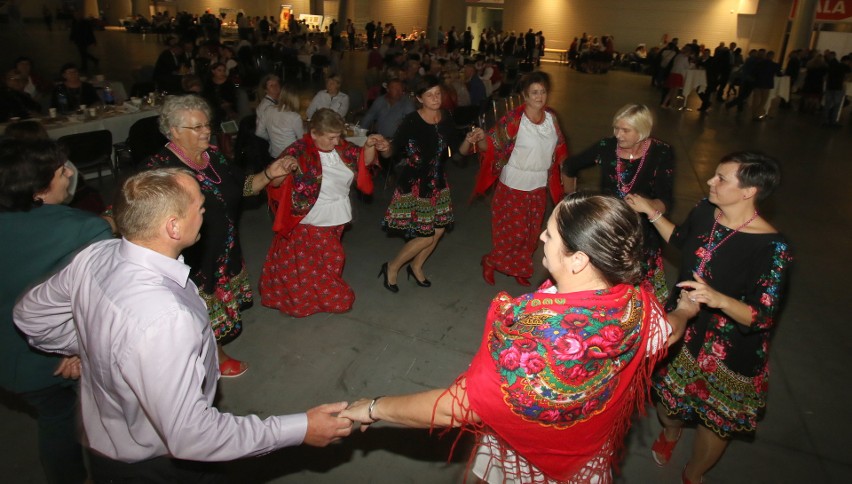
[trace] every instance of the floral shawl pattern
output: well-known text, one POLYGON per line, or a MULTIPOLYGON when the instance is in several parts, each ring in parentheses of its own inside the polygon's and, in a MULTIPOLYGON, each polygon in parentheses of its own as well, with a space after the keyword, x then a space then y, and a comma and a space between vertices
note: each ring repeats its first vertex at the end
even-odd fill
MULTIPOLYGON (((508 112, 495 124, 486 137, 488 148, 480 154, 480 168, 477 174, 472 198, 485 195, 486 191, 497 181, 503 168, 508 162, 515 145, 517 135, 524 112, 526 106, 522 105, 512 111, 508 112)), ((560 176, 560 168, 562 161, 566 159, 568 155, 567 143, 556 119, 555 112, 549 108, 544 109, 554 117, 554 126, 557 136, 557 142, 548 176, 548 187, 554 203, 558 202, 562 197, 563 193, 560 176)))
MULTIPOLYGON (((267 186, 270 210, 275 214, 273 231, 286 235, 306 216, 318 199, 322 180, 322 168, 319 152, 309 132, 302 139, 295 142, 286 148, 278 157, 291 156, 296 158, 299 165, 298 171, 287 177, 280 187, 267 186), (291 203, 281 203, 287 200, 291 203)), ((370 173, 365 166, 363 148, 343 140, 335 149, 345 165, 356 174, 357 188, 366 194, 372 194, 373 184, 370 173)))
POLYGON ((503 292, 492 301, 481 346, 470 367, 462 377, 466 383, 469 406, 482 420, 480 431, 494 435, 550 478, 567 481, 592 462, 606 472, 621 448, 634 410, 642 408, 648 394, 650 375, 655 363, 665 352, 666 325, 663 311, 647 283, 637 286, 621 284, 607 290, 560 294, 547 292, 553 284, 547 281, 537 292, 514 298, 503 292))

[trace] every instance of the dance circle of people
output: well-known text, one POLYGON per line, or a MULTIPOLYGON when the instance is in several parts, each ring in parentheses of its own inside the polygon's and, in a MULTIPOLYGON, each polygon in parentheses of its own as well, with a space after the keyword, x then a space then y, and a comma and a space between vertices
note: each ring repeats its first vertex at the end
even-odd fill
MULTIPOLYGON (((308 127, 256 174, 243 173, 211 144, 211 108, 197 95, 167 98, 159 125, 169 142, 141 171, 124 181, 109 219, 120 238, 111 238, 108 221, 62 205, 71 195, 73 170, 60 147, 50 140, 9 140, 0 144, 0 258, 22 268, 2 283, 3 353, 8 369, 0 383, 38 408, 39 426, 54 429, 39 435, 45 472, 86 476, 79 441, 87 442, 89 474, 96 483, 133 476, 180 481, 222 478, 204 462, 231 460, 303 443, 320 447, 381 421, 416 428, 459 427, 477 438, 470 456, 472 472, 485 482, 610 482, 632 418, 652 392, 662 429, 651 450, 656 464, 667 465, 687 423, 697 427, 693 453, 681 472, 683 482, 696 482, 720 459, 733 435, 754 432, 766 403, 768 351, 792 258, 787 241, 760 213, 759 205, 781 181, 778 161, 758 152, 735 152, 722 158, 708 184, 709 192, 679 225, 671 221, 674 155, 671 145, 652 137, 653 117, 646 106, 630 104, 614 113, 611 136, 571 157, 554 111, 547 106, 551 86, 547 74, 532 71, 518 83, 524 102, 488 127, 460 131, 443 110, 441 80, 426 74, 414 86, 416 109, 404 115, 391 139, 377 133, 365 136, 360 146, 346 140, 347 127, 341 114, 324 106, 313 111, 308 127), (240 200, 266 190, 274 235, 259 280, 261 304, 294 317, 351 311, 357 294, 342 277, 346 255, 340 237, 352 218, 350 186, 371 195, 374 176, 383 159, 395 160, 399 169, 382 228, 405 239, 398 253, 380 267, 383 288, 397 294, 401 269, 422 288, 433 285, 423 267, 455 220, 447 170, 453 152, 480 158, 473 197, 493 195, 491 249, 481 260, 484 282, 495 286, 497 272, 529 287, 539 241, 548 280, 520 297, 498 292, 487 310, 481 343, 469 367, 444 389, 321 405, 299 414, 261 418, 220 413, 212 404, 218 378, 240 376, 249 366, 226 355, 221 347, 242 330, 241 313, 253 300, 238 233, 240 200), (681 252, 679 275, 670 291, 663 270, 662 248, 667 243, 681 252), (600 194, 577 192, 577 174, 595 164, 602 172, 600 194), (76 436, 73 381, 79 379, 84 438, 76 436), (548 195, 556 204, 546 221, 548 195)), ((289 112, 294 102, 276 77, 263 80, 265 120, 289 112)), ((331 79, 327 94, 333 98, 339 88, 331 79)))

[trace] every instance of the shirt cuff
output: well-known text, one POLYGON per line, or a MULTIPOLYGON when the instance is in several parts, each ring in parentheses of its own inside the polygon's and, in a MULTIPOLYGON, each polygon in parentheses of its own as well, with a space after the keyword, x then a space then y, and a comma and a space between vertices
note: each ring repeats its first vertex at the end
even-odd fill
POLYGON ((308 423, 307 413, 301 413, 299 414, 286 415, 274 417, 279 423, 278 431, 279 447, 297 446, 302 444, 306 435, 308 423))

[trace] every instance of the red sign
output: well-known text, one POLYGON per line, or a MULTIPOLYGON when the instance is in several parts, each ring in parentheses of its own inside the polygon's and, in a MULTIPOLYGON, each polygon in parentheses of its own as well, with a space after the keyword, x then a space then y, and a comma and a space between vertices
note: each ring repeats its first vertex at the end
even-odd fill
MULTIPOLYGON (((852 22, 852 0, 817 0, 817 5, 816 22, 852 22)), ((798 7, 798 0, 794 0, 791 12, 790 19, 794 18, 798 7)))

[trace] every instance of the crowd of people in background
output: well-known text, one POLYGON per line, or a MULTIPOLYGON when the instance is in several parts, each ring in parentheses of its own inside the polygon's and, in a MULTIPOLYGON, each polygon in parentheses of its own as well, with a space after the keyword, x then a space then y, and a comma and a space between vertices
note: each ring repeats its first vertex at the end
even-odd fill
MULTIPOLYGON (((485 28, 475 39, 473 29, 439 28, 435 45, 418 29, 399 34, 393 24, 369 20, 362 40, 352 21, 332 22, 324 32, 291 18, 286 28, 271 17, 236 15, 236 41, 222 41, 226 16, 209 13, 135 19, 127 28, 163 32, 165 48, 157 59, 148 88, 172 94, 163 105, 158 127, 169 142, 121 188, 114 229, 126 235, 125 240, 97 243, 69 268, 26 297, 15 319, 34 345, 47 350, 78 345, 67 329, 56 339, 38 329, 50 317, 48 292, 63 290, 90 264, 98 266, 85 277, 109 278, 113 269, 98 262, 106 254, 117 262, 129 254, 151 261, 153 272, 167 272, 189 320, 202 322, 204 341, 193 340, 199 360, 188 398, 175 410, 162 403, 157 392, 131 397, 133 382, 106 371, 119 384, 98 386, 91 400, 114 391, 126 397, 93 445, 92 467, 108 475, 140 456, 110 448, 104 436, 137 424, 148 431, 144 440, 118 439, 122 446, 156 459, 181 448, 187 457, 222 461, 301 442, 322 446, 351 432, 350 420, 366 425, 382 419, 413 426, 462 426, 483 431, 484 478, 612 480, 611 465, 652 378, 663 429, 653 446, 653 457, 661 466, 670 460, 684 421, 700 422, 696 446, 709 449, 684 467, 683 482, 697 482, 721 457, 732 434, 754 431, 766 398, 766 355, 791 259, 786 240, 756 210, 781 179, 776 159, 747 151, 724 156, 709 183, 710 193, 680 226, 669 221, 674 181, 672 146, 651 136, 654 117, 646 105, 629 104, 614 114, 611 136, 571 157, 555 112, 547 106, 550 78, 535 69, 545 53, 545 36, 531 28, 521 34, 485 28), (410 396, 382 397, 313 410, 275 438, 263 435, 281 416, 263 422, 211 413, 239 442, 205 455, 209 441, 182 441, 179 424, 162 431, 163 422, 200 421, 210 405, 215 384, 200 390, 202 377, 239 377, 250 365, 226 354, 222 346, 242 332, 241 312, 254 300, 239 242, 238 221, 242 198, 267 193, 275 236, 261 274, 260 303, 294 317, 350 311, 358 294, 342 277, 345 256, 341 234, 352 218, 350 186, 370 196, 376 169, 393 173, 394 192, 381 223, 386 232, 402 237, 405 243, 380 266, 381 286, 395 295, 401 270, 421 288, 432 287, 424 266, 455 221, 446 171, 449 161, 471 153, 480 160, 474 195, 484 195, 495 185, 491 250, 481 259, 482 278, 493 286, 497 271, 529 287, 538 240, 545 242, 544 266, 554 279, 521 299, 499 294, 492 304, 482 347, 470 369, 446 389, 410 396), (159 183, 186 204, 148 219, 134 213, 133 198, 145 201, 144 185, 159 183), (365 87, 343 92, 340 62, 346 50, 367 49, 365 87), (268 143, 249 161, 242 157, 225 125, 252 120, 238 135, 268 143), (553 367, 552 391, 569 406, 526 394, 545 367, 553 367), (579 171, 600 165, 602 195, 575 194, 579 171), (667 242, 682 250, 681 274, 666 282, 661 254, 667 242), (134 399, 156 398, 158 413, 125 421, 122 409, 138 409, 134 399), (300 99, 291 84, 313 80, 325 84, 310 101, 300 99), (496 98, 517 94, 522 101, 497 117, 496 98), (732 385, 719 384, 711 397, 705 388, 724 371, 732 385), (683 337, 684 343, 658 368, 667 347, 683 337), (608 311, 575 312, 593 299, 608 311), (559 453, 571 444, 583 448, 566 461, 559 453), (557 207, 545 222, 548 194, 557 207), (317 420, 326 422, 320 435, 310 435, 317 420), (539 318, 548 320, 548 333, 536 330, 539 318), (545 317, 529 301, 549 305, 545 317), (346 122, 366 130, 359 137, 346 122), (725 351, 705 350, 720 341, 725 351)), ((822 108, 826 125, 834 125, 852 59, 828 53, 793 51, 782 68, 771 51, 753 50, 744 56, 735 43, 709 49, 695 41, 682 47, 675 37, 649 50, 642 44, 623 59, 650 73, 652 84, 661 90, 661 108, 673 107, 688 68, 703 68, 708 76, 701 112, 718 102, 742 112, 749 98, 758 121, 775 76, 785 73, 797 81, 804 66, 801 110, 822 108)), ((75 34, 82 65, 66 64, 56 85, 42 82, 25 56, 8 72, 0 106, 6 118, 35 116, 42 109, 37 99, 67 111, 102 101, 80 74, 94 63, 89 35, 75 34)), ((0 186, 0 217, 14 221, 21 237, 36 237, 17 213, 51 214, 65 197, 70 170, 53 144, 0 146, 0 155, 21 165, 40 162, 42 176, 22 195, 2 193, 13 183, 0 186)), ((620 61, 612 37, 583 34, 572 42, 568 59, 577 70, 601 74, 620 61)), ((91 229, 18 286, 43 278, 66 254, 93 240, 109 237, 103 220, 86 217, 91 229)), ((68 354, 59 376, 80 377, 80 364, 68 354)), ((97 420, 97 409, 88 404, 83 418, 97 420)), ((84 346, 90 366, 98 349, 84 346)), ((0 316, 11 320, 13 300, 0 316)), ((132 371, 150 378, 148 366, 132 371)))

